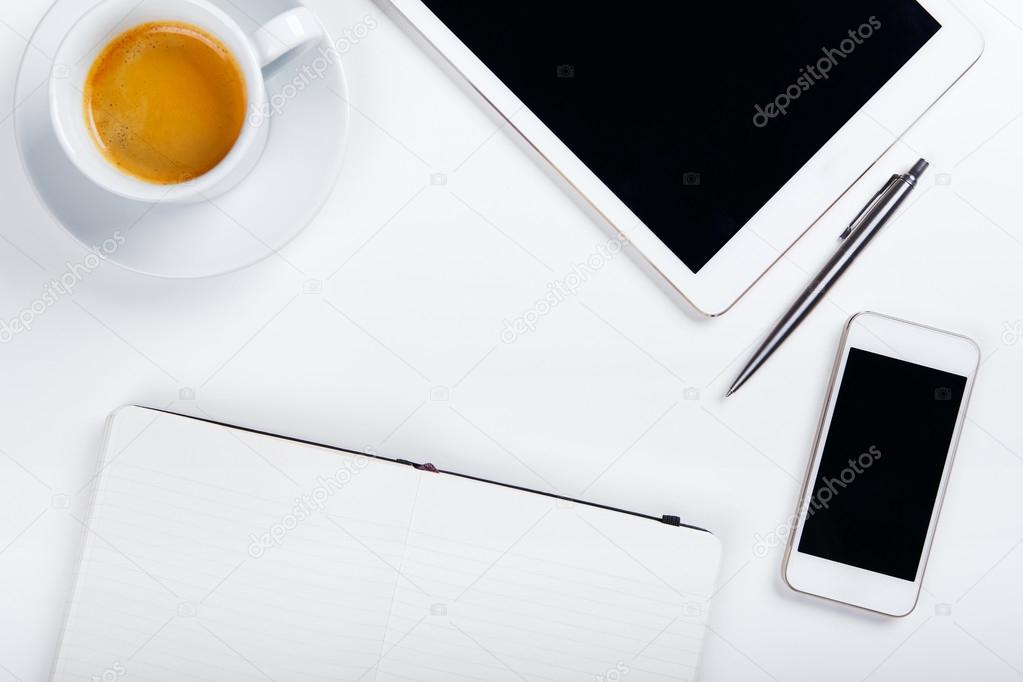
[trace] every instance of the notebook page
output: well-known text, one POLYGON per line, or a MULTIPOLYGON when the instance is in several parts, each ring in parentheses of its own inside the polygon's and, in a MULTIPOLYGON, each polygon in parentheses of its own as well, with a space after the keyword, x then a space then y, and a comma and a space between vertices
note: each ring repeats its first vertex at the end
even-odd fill
POLYGON ((670 526, 648 519, 448 475, 423 473, 402 570, 409 579, 398 586, 385 649, 374 680, 385 682, 408 680, 689 680, 694 677, 720 555, 719 542, 708 533, 670 526))
POLYGON ((419 475, 411 468, 139 408, 123 408, 113 418, 92 517, 81 520, 87 526, 84 555, 54 673, 54 680, 124 679, 129 680, 354 680, 371 671, 379 658, 394 595, 402 580, 398 573, 419 475))

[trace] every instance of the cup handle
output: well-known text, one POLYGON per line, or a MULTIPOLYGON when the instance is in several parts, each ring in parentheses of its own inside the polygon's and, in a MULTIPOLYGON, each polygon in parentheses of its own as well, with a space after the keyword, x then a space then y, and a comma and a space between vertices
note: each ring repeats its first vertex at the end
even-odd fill
POLYGON ((312 11, 305 7, 296 7, 277 16, 261 26, 251 37, 255 47, 261 66, 264 70, 271 65, 279 66, 276 62, 290 53, 298 54, 304 48, 319 41, 324 35, 323 27, 312 11))

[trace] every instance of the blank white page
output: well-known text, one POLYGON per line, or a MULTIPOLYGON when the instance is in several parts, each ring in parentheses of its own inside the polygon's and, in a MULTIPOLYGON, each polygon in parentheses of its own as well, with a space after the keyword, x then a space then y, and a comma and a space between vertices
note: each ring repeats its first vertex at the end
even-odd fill
POLYGON ((402 568, 408 579, 398 586, 384 660, 379 664, 378 682, 408 680, 688 680, 694 677, 719 560, 719 542, 709 533, 667 525, 658 521, 450 475, 423 473, 402 568))
POLYGON ((128 680, 355 680, 371 669, 379 657, 394 593, 401 580, 395 568, 402 555, 419 473, 408 467, 140 408, 123 408, 112 418, 92 516, 88 519, 84 555, 53 677, 56 681, 124 678, 128 680))
POLYGON ((311 680, 399 681, 404 680, 687 680, 695 674, 720 546, 711 534, 492 484, 140 408, 122 408, 111 419, 91 517, 82 521, 87 542, 54 672, 54 680, 311 680))

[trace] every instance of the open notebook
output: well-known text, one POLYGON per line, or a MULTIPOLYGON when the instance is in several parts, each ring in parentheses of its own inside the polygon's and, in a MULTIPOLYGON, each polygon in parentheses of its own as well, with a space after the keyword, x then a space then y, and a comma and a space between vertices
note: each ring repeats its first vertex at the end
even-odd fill
POLYGON ((86 534, 83 556, 54 670, 53 680, 363 681, 686 680, 694 676, 719 560, 719 543, 710 533, 664 520, 604 508, 388 460, 138 407, 125 407, 111 417, 86 534))

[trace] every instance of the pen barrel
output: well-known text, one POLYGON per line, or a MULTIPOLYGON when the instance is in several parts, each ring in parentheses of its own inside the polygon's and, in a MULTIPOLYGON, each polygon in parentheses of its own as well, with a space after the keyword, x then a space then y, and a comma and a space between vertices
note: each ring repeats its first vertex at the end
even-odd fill
POLYGON ((898 180, 885 189, 869 209, 865 211, 838 249, 804 290, 779 322, 768 343, 771 352, 779 346, 818 304, 856 258, 896 213, 912 190, 913 185, 903 180, 898 180))
POLYGON ((728 395, 732 394, 750 378, 791 334, 823 298, 856 258, 896 213, 915 186, 919 176, 927 166, 926 161, 922 160, 914 168, 915 173, 893 177, 858 216, 843 235, 843 240, 839 248, 779 320, 744 368, 728 391, 728 395))
POLYGON ((823 295, 837 279, 841 277, 852 262, 894 216, 915 187, 904 180, 898 180, 883 192, 874 203, 861 217, 848 236, 814 279, 807 291, 823 286, 818 295, 823 295))

